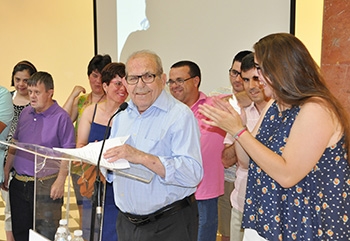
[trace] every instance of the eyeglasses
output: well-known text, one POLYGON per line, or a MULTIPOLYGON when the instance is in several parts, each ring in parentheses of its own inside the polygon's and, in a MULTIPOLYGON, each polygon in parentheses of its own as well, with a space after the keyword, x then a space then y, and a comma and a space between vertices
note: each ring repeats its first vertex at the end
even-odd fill
POLYGON ((176 83, 178 85, 183 85, 185 81, 190 80, 188 79, 195 78, 193 77, 195 76, 184 79, 179 79, 173 80, 169 79, 166 83, 168 86, 172 85, 176 83))
POLYGON ((111 81, 110 83, 114 84, 115 86, 115 87, 119 88, 124 85, 122 83, 121 81, 111 81))
POLYGON ((134 85, 138 83, 139 79, 141 79, 145 84, 149 84, 153 82, 154 82, 156 75, 154 75, 156 74, 146 73, 142 75, 129 75, 125 77, 126 81, 129 85, 134 85))
POLYGON ((241 74, 241 73, 234 69, 230 68, 229 71, 230 76, 235 77, 236 77, 241 74))

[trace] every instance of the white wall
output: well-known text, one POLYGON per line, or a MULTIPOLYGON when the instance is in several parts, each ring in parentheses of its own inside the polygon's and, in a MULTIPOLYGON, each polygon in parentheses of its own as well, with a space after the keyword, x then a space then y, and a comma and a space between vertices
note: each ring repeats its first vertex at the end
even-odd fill
MULTIPOLYGON (((164 69, 168 74, 170 64, 183 58, 187 58, 197 61, 202 69, 203 75, 203 84, 202 89, 207 92, 219 86, 229 86, 228 79, 228 69, 235 53, 242 49, 250 49, 255 41, 272 30, 276 24, 289 32, 289 0, 203 0, 173 1, 167 0, 147 0, 148 6, 157 10, 152 10, 149 15, 151 24, 153 19, 160 19, 161 23, 153 25, 148 29, 153 33, 156 29, 160 30, 160 34, 152 34, 151 38, 156 42, 162 41, 162 44, 154 48, 163 59, 164 69), (198 28, 193 25, 200 21, 209 24, 207 29, 214 24, 216 29, 212 31, 207 30, 205 37, 197 32, 205 27, 198 28), (168 21, 173 22, 173 30, 163 24, 168 21), (213 3, 212 9, 205 11, 209 3, 213 3), (212 19, 210 24, 209 20, 201 20, 204 16, 208 19, 212 19), (235 6, 243 3, 246 8, 235 6), (180 23, 186 23, 186 27, 180 27, 180 23), (225 23, 218 24, 219 19, 225 23), (184 8, 179 4, 186 3, 184 8), (271 20, 271 24, 264 21, 271 20), (198 47, 205 44, 207 47, 198 47), (226 9, 218 10, 226 6, 226 9)), ((13 66, 21 60, 26 59, 32 61, 39 70, 46 70, 53 74, 55 85, 55 97, 62 105, 75 85, 83 85, 90 91, 86 73, 87 64, 94 54, 92 1, 80 0, 60 0, 52 1, 32 0, 28 1, 18 0, 0 0, 0 85, 13 89, 10 85, 10 79, 13 66)), ((321 53, 323 1, 315 0, 308 1, 298 1, 296 5, 296 34, 306 45, 318 63, 321 53)), ((98 35, 105 39, 99 39, 99 53, 109 53, 114 61, 118 61, 117 34, 116 0, 96 0, 99 5, 104 4, 108 9, 99 9, 100 14, 109 18, 104 22, 100 22, 99 31, 105 31, 98 35)), ((151 39, 140 38, 137 43, 147 46, 151 39)), ((125 1, 134 3, 145 0, 118 0, 118 4, 125 1)), ((125 13, 134 13, 134 9, 126 9, 125 13)))
MULTIPOLYGON (((290 12, 290 0, 205 0, 145 0, 146 9, 145 15, 150 25, 147 30, 137 30, 129 35, 123 49, 118 49, 118 40, 114 39, 114 32, 119 33, 117 28, 123 28, 135 18, 142 20, 142 16, 137 17, 132 15, 136 12, 137 3, 143 0, 118 0, 116 5, 114 0, 105 0, 103 5, 108 7, 107 1, 116 7, 115 11, 126 15, 122 16, 111 17, 110 6, 107 12, 110 19, 117 19, 114 25, 111 21, 107 29, 104 25, 104 31, 99 31, 99 36, 101 43, 106 42, 113 43, 113 48, 109 50, 107 45, 99 45, 99 53, 110 53, 114 60, 120 55, 120 59, 123 63, 129 55, 136 50, 147 49, 155 51, 162 58, 164 70, 167 75, 171 65, 180 60, 186 59, 194 61, 200 66, 202 73, 201 90, 207 93, 219 87, 229 86, 228 72, 235 54, 241 50, 247 49, 251 50, 254 43, 267 34, 278 32, 289 32, 290 12), (133 18, 128 20, 129 16, 133 18)), ((97 17, 103 19, 106 15, 101 6, 97 17)), ((140 25, 139 29, 145 28, 140 25)))

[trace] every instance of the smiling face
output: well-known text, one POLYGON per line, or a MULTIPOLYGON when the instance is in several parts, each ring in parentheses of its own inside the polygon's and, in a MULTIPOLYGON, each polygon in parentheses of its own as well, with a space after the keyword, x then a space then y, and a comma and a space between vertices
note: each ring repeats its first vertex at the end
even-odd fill
POLYGON ((106 94, 106 96, 107 100, 111 100, 117 103, 121 103, 120 104, 124 102, 128 96, 128 94, 124 85, 123 86, 122 78, 118 75, 116 75, 109 83, 109 85, 106 84, 108 83, 103 83, 103 87, 106 94))
POLYGON ((143 82, 141 78, 139 78, 137 83, 133 85, 127 83, 125 79, 123 79, 123 83, 127 90, 133 102, 137 107, 140 113, 142 113, 150 107, 156 100, 161 93, 164 88, 166 80, 166 75, 163 73, 158 73, 158 70, 156 62, 153 56, 146 53, 136 55, 129 59, 126 65, 126 70, 127 76, 138 76, 143 75, 147 73, 156 75, 153 82, 147 84, 143 82))
POLYGON ((264 101, 265 100, 265 96, 264 91, 262 85, 259 80, 259 76, 258 71, 255 67, 251 69, 246 71, 242 71, 241 75, 243 82, 245 91, 251 100, 256 103, 260 103, 264 101))
POLYGON ((30 77, 30 74, 28 70, 25 69, 21 71, 17 71, 14 75, 13 78, 14 82, 14 86, 18 94, 22 95, 23 96, 27 96, 28 94, 28 89, 27 82, 30 77))
POLYGON ((170 69, 169 76, 169 80, 174 83, 169 85, 169 89, 172 95, 178 100, 190 107, 197 101, 199 94, 198 87, 199 81, 199 77, 197 76, 191 77, 190 73, 190 69, 189 66, 182 66, 180 67, 174 67, 170 69), (182 81, 185 80, 187 81, 182 81))

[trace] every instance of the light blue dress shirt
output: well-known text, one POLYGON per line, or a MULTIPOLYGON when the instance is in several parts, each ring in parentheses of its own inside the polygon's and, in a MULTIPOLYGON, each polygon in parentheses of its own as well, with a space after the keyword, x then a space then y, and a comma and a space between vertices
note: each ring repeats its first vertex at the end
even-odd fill
MULTIPOLYGON (((10 129, 11 123, 14 113, 12 98, 10 92, 5 88, 1 86, 0 87, 0 121, 4 123, 7 127, 1 132, 0 133, 0 139, 1 141, 5 141, 10 129)), ((1 164, 0 173, 0 183, 4 182, 3 163, 4 163, 5 151, 7 147, 4 145, 0 145, 0 166, 1 164)))
MULTIPOLYGON (((165 206, 192 194, 196 191, 196 188, 203 176, 202 161, 200 147, 200 134, 197 122, 191 110, 185 105, 178 101, 164 90, 156 100, 146 111, 140 114, 133 102, 130 99, 128 108, 115 117, 111 131, 110 138, 131 135, 126 143, 140 150, 157 156, 164 166, 166 171, 165 178, 155 175, 150 183, 143 182, 119 175, 114 174, 114 178, 113 182, 115 197, 115 201, 121 211, 138 215, 144 215, 149 214, 165 206)), ((131 164, 143 169, 149 172, 152 171, 141 165, 131 164)))

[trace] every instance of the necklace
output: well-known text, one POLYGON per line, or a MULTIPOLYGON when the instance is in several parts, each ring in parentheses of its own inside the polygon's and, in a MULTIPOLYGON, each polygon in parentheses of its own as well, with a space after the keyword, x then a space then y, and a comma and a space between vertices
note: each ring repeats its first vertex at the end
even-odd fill
POLYGON ((105 95, 104 93, 97 102, 98 103, 102 100, 105 95))
MULTIPOLYGON (((93 99, 92 94, 93 96, 92 92, 89 94, 89 101, 92 105, 92 102, 93 104, 92 97, 93 99)), ((96 103, 98 103, 104 98, 105 94, 101 95, 101 96, 96 103)))

